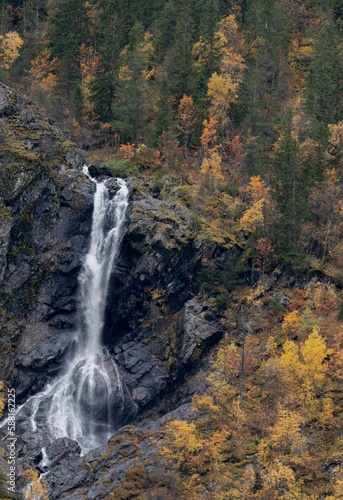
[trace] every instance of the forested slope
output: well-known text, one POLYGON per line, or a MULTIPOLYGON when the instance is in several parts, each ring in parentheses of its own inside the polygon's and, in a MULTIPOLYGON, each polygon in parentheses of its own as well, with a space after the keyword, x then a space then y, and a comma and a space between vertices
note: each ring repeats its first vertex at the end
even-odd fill
MULTIPOLYGON (((136 193, 147 190, 152 199, 161 200, 160 231, 165 253, 176 242, 182 249, 183 239, 175 236, 176 219, 167 211, 174 201, 187 211, 187 241, 198 241, 202 250, 188 290, 204 300, 203 316, 210 307, 225 336, 200 364, 207 348, 191 361, 202 366, 198 394, 193 397, 188 419, 172 421, 161 434, 145 429, 144 439, 151 439, 149 450, 164 438, 157 455, 133 455, 138 460, 116 484, 106 483, 108 498, 305 499, 343 499, 342 453, 343 309, 343 0, 151 0, 86 0, 22 0, 0 3, 0 78, 46 111, 88 154, 89 161, 105 175, 131 176, 136 193)), ((173 310, 158 279, 147 291, 150 309, 152 336, 160 336, 156 321, 173 310)), ((155 408, 157 417, 191 396, 175 397, 169 405, 161 399, 155 408)), ((13 146, 11 129, 1 120, 1 148, 13 146)), ((8 213, 5 206, 0 212, 4 224, 8 213)), ((97 462, 90 471, 96 478, 97 462)), ((132 216, 144 219, 144 212, 132 216)))

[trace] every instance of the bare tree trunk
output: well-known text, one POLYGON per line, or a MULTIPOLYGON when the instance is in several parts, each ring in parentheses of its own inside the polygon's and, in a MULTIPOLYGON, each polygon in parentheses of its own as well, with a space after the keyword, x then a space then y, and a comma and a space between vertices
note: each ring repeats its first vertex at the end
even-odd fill
POLYGON ((36 7, 36 36, 38 42, 39 23, 39 0, 37 0, 36 7))
POLYGON ((244 331, 243 341, 242 350, 241 364, 240 383, 240 399, 239 404, 240 408, 242 408, 243 402, 244 386, 244 380, 245 372, 244 368, 245 356, 245 346, 246 332, 244 331))
POLYGON ((324 247, 323 255, 321 265, 323 265, 325 260, 327 247, 327 242, 331 226, 331 217, 330 217, 328 225, 328 227, 325 238, 324 247))
POLYGON ((23 27, 24 37, 26 34, 26 4, 25 0, 23 0, 23 27))
POLYGON ((4 27, 4 1, 2 2, 1 15, 1 32, 0 34, 3 35, 4 27))

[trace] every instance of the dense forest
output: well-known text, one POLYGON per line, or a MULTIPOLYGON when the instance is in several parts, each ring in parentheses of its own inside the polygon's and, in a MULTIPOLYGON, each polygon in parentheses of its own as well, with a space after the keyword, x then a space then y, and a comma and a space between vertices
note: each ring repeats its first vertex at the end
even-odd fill
POLYGON ((102 162, 117 175, 153 179, 156 191, 163 197, 165 175, 177 180, 177 195, 192 213, 194 233, 229 250, 235 249, 233 260, 219 264, 208 257, 194 280, 205 296, 212 298, 221 312, 225 336, 212 354, 213 360, 206 381, 207 392, 194 397, 190 419, 169 422, 159 451, 160 473, 150 478, 141 464, 114 491, 111 498, 172 499, 338 500, 343 498, 342 440, 343 406, 343 183, 343 0, 86 0, 22 0, 0 3, 0 79, 36 103, 66 131, 79 146, 87 150, 89 161, 102 162), (296 276, 299 287, 290 282, 272 296, 269 285, 276 271, 296 276))
POLYGON ((310 265, 324 266, 329 260, 334 274, 341 268, 341 170, 343 134, 343 65, 341 56, 343 3, 337 0, 317 1, 184 1, 162 2, 89 1, 85 2, 27 0, 1 5, 1 79, 18 89, 42 107, 68 131, 79 145, 91 151, 90 157, 112 159, 113 167, 128 173, 147 166, 179 175, 190 189, 195 212, 199 212, 199 224, 207 224, 229 240, 238 232, 235 225, 254 234, 250 239, 251 257, 259 253, 252 242, 264 238, 258 246, 274 248, 279 262, 303 268, 310 265), (204 206, 207 194, 211 199, 215 206, 204 206), (200 219, 206 211, 205 221, 200 219))

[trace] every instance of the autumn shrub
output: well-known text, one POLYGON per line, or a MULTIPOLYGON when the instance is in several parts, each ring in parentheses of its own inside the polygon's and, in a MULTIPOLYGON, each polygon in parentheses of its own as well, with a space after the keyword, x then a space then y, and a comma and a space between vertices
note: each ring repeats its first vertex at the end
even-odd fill
POLYGON ((301 315, 301 320, 300 324, 298 328, 298 334, 300 338, 301 339, 306 338, 311 332, 315 327, 320 328, 322 324, 322 318, 316 318, 312 310, 307 308, 308 309, 305 309, 301 315))
POLYGON ((25 490, 24 497, 25 500, 48 500, 48 488, 43 478, 40 478, 38 472, 30 468, 25 471, 25 477, 27 485, 25 490))
POLYGON ((315 312, 320 315, 326 314, 332 312, 337 312, 339 301, 334 285, 330 284, 326 285, 322 283, 317 282, 315 283, 310 283, 306 290, 305 294, 307 298, 309 306, 315 312))
POLYGON ((301 320, 299 316, 298 311, 292 311, 285 316, 282 325, 282 331, 285 336, 288 336, 295 335, 301 323, 301 320))
POLYGON ((273 312, 279 312, 284 311, 284 306, 281 304, 280 299, 277 295, 268 303, 268 309, 273 312))

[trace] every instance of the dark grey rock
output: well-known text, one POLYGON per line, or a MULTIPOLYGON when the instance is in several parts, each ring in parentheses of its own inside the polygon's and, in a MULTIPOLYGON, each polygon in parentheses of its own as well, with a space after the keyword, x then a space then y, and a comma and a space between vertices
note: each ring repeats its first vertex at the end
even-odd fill
MULTIPOLYGON (((87 399, 87 391, 80 395, 80 406, 101 425, 110 418, 114 430, 119 429, 107 445, 81 456, 79 443, 63 438, 50 443, 47 435, 43 401, 36 430, 29 419, 35 409, 31 399, 18 414, 18 433, 19 467, 21 471, 28 465, 44 469, 49 487, 49 498, 98 499, 106 498, 137 460, 148 460, 157 448, 144 433, 150 429, 159 432, 170 418, 188 418, 188 403, 195 392, 203 389, 203 382, 185 380, 188 370, 195 367, 203 355, 221 336, 218 313, 209 301, 195 295, 194 277, 201 266, 204 255, 220 264, 230 257, 231 253, 194 236, 192 215, 182 201, 178 191, 167 201, 158 198, 159 190, 142 182, 131 190, 131 205, 118 262, 112 273, 106 309, 103 341, 108 351, 104 359, 111 382, 112 391, 105 411, 101 394, 94 402, 87 399), (145 431, 121 426, 140 417, 145 423, 145 431), (41 465, 42 448, 46 449, 49 462, 46 468, 41 465), (159 414, 153 419, 149 412, 153 405, 159 408, 159 414)), ((75 334, 77 326, 78 276, 88 247, 92 218, 94 183, 81 172, 86 154, 73 146, 67 152, 59 146, 64 137, 45 122, 39 110, 0 84, 0 117, 4 121, 15 109, 25 137, 20 138, 24 159, 21 167, 8 173, 7 165, 11 158, 0 158, 0 218, 0 316, 2 360, 0 365, 10 385, 16 389, 19 403, 34 394, 56 375, 75 346, 75 334)), ((89 170, 91 175, 104 180, 111 174, 102 165, 92 165, 89 170)), ((111 194, 118 190, 117 180, 109 177, 106 182, 111 194)), ((172 180, 165 177, 164 184, 171 184, 172 180)))
POLYGON ((113 172, 108 168, 105 165, 97 163, 90 163, 88 166, 90 175, 95 178, 106 176, 107 177, 113 177, 113 172))
POLYGON ((66 163, 68 167, 74 170, 82 170, 82 168, 86 162, 86 153, 80 149, 75 149, 67 152, 65 157, 66 163))
MULTIPOLYGON (((183 364, 190 360, 198 346, 212 337, 217 337, 221 334, 221 330, 218 325, 212 325, 212 323, 215 319, 215 314, 209 316, 209 312, 201 317, 204 307, 196 297, 186 303, 182 314, 180 318, 179 327, 179 336, 181 344, 178 356, 182 364, 183 364)), ((205 303, 205 311, 209 310, 208 307, 205 303)))

